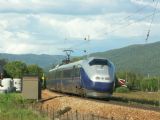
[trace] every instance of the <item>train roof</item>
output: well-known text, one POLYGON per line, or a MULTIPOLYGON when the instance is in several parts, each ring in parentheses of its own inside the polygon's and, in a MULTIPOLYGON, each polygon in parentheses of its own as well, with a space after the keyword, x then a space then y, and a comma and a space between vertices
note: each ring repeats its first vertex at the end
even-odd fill
POLYGON ((59 69, 66 69, 64 68, 68 69, 76 65, 81 65, 84 60, 81 60, 79 61, 67 64, 62 65, 58 65, 54 68, 48 71, 53 71, 59 69))
POLYGON ((69 69, 73 67, 74 66, 78 66, 79 65, 80 66, 86 63, 88 63, 93 60, 96 59, 108 60, 107 61, 109 60, 105 58, 95 57, 89 57, 89 58, 75 62, 67 64, 62 65, 58 65, 54 68, 48 71, 50 71, 50 72, 55 70, 62 69, 69 69))

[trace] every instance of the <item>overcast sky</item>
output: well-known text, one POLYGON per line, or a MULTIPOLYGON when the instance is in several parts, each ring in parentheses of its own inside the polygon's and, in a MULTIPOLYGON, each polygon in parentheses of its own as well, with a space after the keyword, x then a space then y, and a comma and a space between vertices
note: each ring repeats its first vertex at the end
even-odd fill
POLYGON ((0 0, 0 53, 5 53, 24 54, 28 53, 41 54, 63 54, 62 49, 72 49, 75 51, 73 55, 83 55, 83 49, 89 51, 89 53, 94 52, 104 51, 122 47, 133 44, 141 44, 145 43, 145 41, 155 8, 157 8, 155 15, 154 20, 151 26, 151 30, 149 38, 148 43, 159 41, 160 35, 160 3, 156 4, 158 0, 0 0), (89 35, 89 42, 83 39, 89 35))

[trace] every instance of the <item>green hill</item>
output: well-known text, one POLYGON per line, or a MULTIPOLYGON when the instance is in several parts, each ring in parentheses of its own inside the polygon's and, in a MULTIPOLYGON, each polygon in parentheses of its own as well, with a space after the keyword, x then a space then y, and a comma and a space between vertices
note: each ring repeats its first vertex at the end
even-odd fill
MULTIPOLYGON (((160 42, 156 42, 156 43, 147 44, 133 45, 126 47, 118 49, 116 49, 108 51, 95 53, 91 54, 91 56, 98 56, 107 58, 111 60, 115 65, 117 69, 117 71, 125 71, 139 73, 145 75, 156 76, 160 76, 160 42)), ((10 60, 10 61, 14 61, 17 60, 22 61, 28 64, 37 64, 43 68, 47 68, 51 66, 52 64, 56 64, 60 62, 64 57, 65 56, 59 55, 48 55, 44 54, 40 55, 30 54, 17 55, 11 54, 2 54, 1 52, 0 57, 0 59, 4 58, 10 60)))
POLYGON ((128 71, 138 73, 145 75, 149 75, 148 74, 152 76, 160 76, 160 42, 155 42, 157 43, 146 44, 138 45, 134 45, 118 49, 108 51, 104 52, 100 52, 92 54, 90 55, 93 56, 97 56, 104 57, 109 59, 116 65, 117 71, 128 71))

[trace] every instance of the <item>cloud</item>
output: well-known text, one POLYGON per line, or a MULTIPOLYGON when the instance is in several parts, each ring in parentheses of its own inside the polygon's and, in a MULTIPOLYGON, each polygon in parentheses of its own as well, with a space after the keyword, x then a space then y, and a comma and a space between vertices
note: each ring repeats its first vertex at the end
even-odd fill
POLYGON ((157 0, 154 1, 150 0, 152 1, 139 0, 131 0, 132 3, 136 4, 150 7, 160 9, 159 3, 160 4, 157 0), (157 5, 156 6, 156 4, 157 4, 157 5))
MULTIPOLYGON (((136 13, 135 11, 140 8, 141 8, 140 3, 135 0, 128 1, 124 0, 117 1, 117 0, 109 1, 111 0, 70 0, 67 2, 64 0, 44 0, 46 1, 38 0, 0 0, 0 43, 0 52, 15 53, 19 54, 22 53, 35 53, 40 54, 45 53, 52 54, 56 54, 60 53, 61 48, 85 49, 87 46, 86 41, 84 41, 84 38, 89 35, 90 37, 90 42, 92 51, 108 49, 104 46, 109 43, 108 48, 112 48, 112 46, 118 46, 119 43, 124 45, 125 40, 127 44, 131 43, 127 41, 133 39, 137 42, 134 38, 145 38, 147 32, 150 25, 151 17, 147 17, 143 19, 146 16, 150 15, 153 11, 146 12, 146 8, 136 13), (114 43, 117 41, 123 41, 124 42, 114 43)), ((151 28, 151 35, 159 36, 158 30, 160 26, 159 17, 156 16, 155 22, 153 24, 151 28)))
POLYGON ((93 36, 91 37, 95 39, 100 39, 102 36, 99 34, 101 33, 96 31, 100 31, 104 29, 105 28, 105 24, 101 21, 96 19, 97 18, 93 19, 78 18, 76 17, 69 20, 62 20, 56 19, 53 17, 45 17, 40 20, 42 25, 46 25, 46 26, 51 28, 57 33, 55 34, 60 36, 59 37, 63 38, 67 37, 72 38, 80 38, 84 37, 88 35, 89 35, 93 36), (61 36, 62 35, 64 36, 61 36))
POLYGON ((43 1, 41 0, 1 0, 0 3, 0 12, 3 13, 33 13, 46 12, 50 10, 52 8, 56 7, 56 8, 60 6, 58 3, 50 1, 50 0, 43 1))
POLYGON ((123 0, 119 1, 115 0, 109 1, 111 0, 66 0, 43 0, 1 0, 0 3, 0 13, 2 14, 10 13, 29 14, 42 14, 46 13, 55 14, 62 14, 73 15, 77 14, 82 15, 86 15, 103 14, 107 13, 114 12, 126 11, 125 7, 126 9, 127 7, 128 11, 132 11, 134 10, 134 6, 130 4, 129 3, 127 0, 123 0))

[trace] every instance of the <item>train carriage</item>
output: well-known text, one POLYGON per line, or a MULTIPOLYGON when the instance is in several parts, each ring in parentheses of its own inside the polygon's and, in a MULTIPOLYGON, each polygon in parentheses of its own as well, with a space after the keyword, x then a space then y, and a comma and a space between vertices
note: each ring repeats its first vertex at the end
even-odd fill
POLYGON ((102 58, 96 58, 92 57, 90 58, 76 62, 63 65, 59 65, 57 66, 53 69, 49 71, 49 73, 47 83, 47 87, 48 89, 62 92, 76 94, 89 97, 99 97, 103 98, 107 97, 111 95, 113 91, 115 83, 115 68, 113 64, 113 63, 106 59, 102 58))

